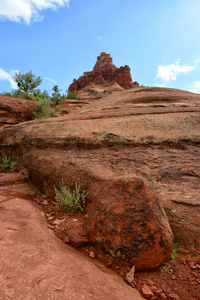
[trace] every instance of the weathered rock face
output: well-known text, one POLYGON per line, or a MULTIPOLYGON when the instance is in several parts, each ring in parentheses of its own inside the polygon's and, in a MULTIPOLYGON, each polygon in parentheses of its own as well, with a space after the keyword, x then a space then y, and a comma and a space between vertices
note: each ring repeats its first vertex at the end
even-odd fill
POLYGON ((107 252, 114 258, 124 260, 135 265, 137 270, 154 269, 169 259, 172 250, 173 240, 173 236, 164 211, 160 203, 153 190, 140 178, 135 178, 132 180, 124 180, 110 181, 98 195, 96 199, 92 204, 88 212, 88 229, 89 239, 107 252))
MULTIPOLYGON (((144 183, 151 180, 165 209, 172 227, 175 239, 180 245, 200 247, 200 202, 199 198, 200 176, 200 149, 199 145, 200 139, 200 95, 174 89, 142 87, 114 92, 95 102, 88 104, 64 117, 33 121, 8 127, 0 130, 0 141, 1 149, 9 150, 14 148, 22 158, 22 164, 28 169, 29 173, 43 191, 51 189, 63 179, 70 186, 75 182, 82 184, 81 189, 89 190, 88 199, 88 214, 98 197, 101 204, 99 217, 103 218, 101 208, 108 200, 103 192, 105 188, 108 194, 112 191, 118 196, 116 185, 120 186, 118 200, 124 202, 128 197, 127 192, 123 192, 122 185, 119 185, 119 179, 133 183, 135 177, 141 177, 144 183), (123 193, 124 199, 120 200, 123 193), (111 183, 111 188, 107 189, 111 183)), ((141 255, 141 261, 146 261, 146 249, 145 258, 141 255)), ((154 196, 149 196, 149 202, 153 201, 154 196)), ((158 222, 155 216, 154 224, 162 224, 158 222)), ((115 231, 115 235, 120 237, 120 232, 115 231)), ((149 257, 154 257, 154 253, 149 252, 149 257)), ((156 207, 160 205, 156 202, 152 205, 156 207)), ((130 200, 129 208, 133 208, 130 200)), ((134 260, 135 262, 138 254, 135 254, 134 260)), ((132 189, 132 196, 136 192, 132 189)), ((91 229, 93 224, 90 218, 91 229)), ((106 230, 103 225, 103 234, 106 230)), ((95 236, 94 241, 99 242, 95 236)), ((115 212, 112 207, 113 217, 115 212)), ((138 194, 142 195, 142 189, 138 194)), ((161 247, 157 251, 162 252, 161 247)), ((150 189, 146 186, 145 191, 150 189)), ((169 247, 165 246, 167 252, 169 247)))
POLYGON ((1 250, 0 263, 1 267, 0 280, 0 299, 67 299, 76 300, 78 299, 99 300, 103 299, 114 300, 118 299, 123 300, 144 300, 144 298, 134 289, 125 284, 121 278, 98 263, 95 263, 73 249, 65 245, 58 239, 54 235, 47 227, 44 215, 32 201, 27 201, 26 198, 27 189, 31 189, 23 183, 23 190, 18 190, 19 182, 17 186, 13 183, 22 179, 19 176, 10 178, 8 173, 6 176, 0 174, 0 199, 1 205, 0 209, 1 213, 0 224, 1 228, 0 239, 1 250), (9 181, 10 185, 5 187, 6 181, 9 181))
POLYGON ((73 83, 69 86, 69 92, 71 92, 72 93, 82 89, 86 86, 92 82, 101 84, 106 82, 106 81, 110 82, 111 81, 117 82, 119 85, 125 89, 127 89, 131 87, 135 87, 140 85, 138 83, 134 83, 134 85, 132 85, 132 78, 130 72, 130 68, 127 66, 118 68, 113 64, 112 57, 104 52, 103 52, 97 57, 97 61, 93 69, 93 71, 89 72, 85 72, 83 76, 79 77, 79 79, 78 80, 74 79, 73 83))
POLYGON ((32 112, 35 108, 37 102, 32 100, 18 98, 5 96, 0 95, 0 126, 7 125, 15 124, 19 123, 23 121, 31 120, 33 116, 32 117, 32 112))
MULTIPOLYGON (((118 84, 126 89, 130 88, 132 85, 132 78, 130 73, 130 69, 127 65, 123 67, 121 67, 117 70, 115 79, 118 84)), ((139 87, 139 84, 138 85, 139 87)))
POLYGON ((165 213, 159 200, 155 195, 154 191, 150 185, 144 178, 135 176, 132 167, 121 170, 112 171, 110 163, 87 153, 78 151, 44 150, 35 150, 24 154, 23 159, 23 164, 27 169, 32 182, 43 189, 43 193, 53 195, 53 188, 54 184, 58 184, 63 179, 67 185, 73 187, 74 182, 78 183, 82 190, 86 190, 88 194, 87 199, 88 204, 85 208, 88 216, 87 228, 89 235, 89 240, 111 254, 113 258, 121 260, 129 264, 134 264, 138 270, 149 269, 154 269, 169 259, 173 244, 173 236, 165 213), (128 170, 129 176, 125 175, 128 170))

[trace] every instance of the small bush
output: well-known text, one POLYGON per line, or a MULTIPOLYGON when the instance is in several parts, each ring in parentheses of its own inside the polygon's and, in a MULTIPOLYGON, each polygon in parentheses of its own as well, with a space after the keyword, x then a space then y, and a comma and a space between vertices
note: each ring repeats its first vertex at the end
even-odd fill
POLYGON ((80 190, 80 186, 77 185, 77 183, 75 183, 75 191, 73 192, 68 188, 66 186, 63 180, 62 181, 60 184, 60 189, 58 190, 54 185, 55 197, 55 201, 52 201, 56 206, 57 209, 66 209, 68 211, 74 212, 75 210, 79 210, 83 211, 83 209, 82 205, 84 205, 87 193, 84 190, 81 194, 80 190))
POLYGON ((9 170, 13 172, 16 168, 14 162, 11 162, 11 157, 8 157, 4 154, 3 153, 2 164, 1 163, 0 168, 4 171, 9 170))
POLYGON ((178 243, 174 243, 176 244, 173 244, 173 249, 172 250, 171 257, 170 257, 173 262, 177 256, 177 254, 179 251, 178 243))
POLYGON ((103 94, 106 94, 107 91, 105 90, 104 89, 103 94))
POLYGON ((19 90, 12 90, 12 95, 15 97, 27 99, 33 100, 35 99, 34 95, 27 92, 25 92, 21 90, 17 89, 19 90))
POLYGON ((0 94, 2 95, 12 97, 13 95, 9 92, 5 92, 7 91, 4 92, 0 94))
POLYGON ((36 119, 44 119, 48 118, 61 116, 61 107, 57 105, 55 109, 51 109, 48 103, 46 102, 40 102, 40 103, 36 105, 36 109, 37 110, 33 111, 33 118, 36 119))
POLYGON ((108 91, 109 94, 112 94, 112 91, 108 91))
POLYGON ((75 93, 68 93, 67 98, 68 99, 77 99, 77 94, 75 93))

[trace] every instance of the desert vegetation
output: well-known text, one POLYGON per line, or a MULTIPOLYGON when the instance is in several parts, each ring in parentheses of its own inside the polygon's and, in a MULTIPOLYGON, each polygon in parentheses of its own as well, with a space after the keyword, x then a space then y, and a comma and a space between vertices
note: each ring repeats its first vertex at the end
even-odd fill
POLYGON ((54 117, 57 117, 61 115, 61 107, 58 105, 66 99, 77 99, 76 93, 69 93, 65 94, 61 94, 61 90, 59 89, 58 85, 53 85, 52 92, 51 96, 46 90, 42 91, 37 87, 43 82, 40 76, 36 77, 37 76, 30 71, 24 74, 21 72, 15 72, 13 79, 16 83, 18 88, 16 89, 12 89, 11 92, 4 92, 0 94, 2 95, 10 97, 22 98, 25 99, 38 101, 38 104, 36 105, 36 109, 33 113, 33 119, 42 119, 54 117))

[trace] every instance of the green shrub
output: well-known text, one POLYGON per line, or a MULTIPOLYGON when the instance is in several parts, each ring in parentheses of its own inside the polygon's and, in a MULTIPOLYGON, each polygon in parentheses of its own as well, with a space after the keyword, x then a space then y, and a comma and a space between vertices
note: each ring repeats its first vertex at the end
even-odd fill
POLYGON ((75 93, 68 93, 67 98, 68 99, 77 99, 77 94, 75 93))
POLYGON ((35 99, 34 95, 27 92, 25 92, 21 90, 17 89, 19 90, 12 90, 12 95, 15 97, 28 99, 33 100, 35 99))
POLYGON ((3 153, 2 164, 1 163, 0 167, 3 171, 8 170, 14 171, 16 168, 14 162, 11 162, 11 157, 8 157, 4 154, 3 153))
POLYGON ((4 92, 0 94, 2 95, 12 97, 13 95, 9 92, 5 92, 7 91, 4 92))
POLYGON ((103 94, 106 94, 107 91, 105 90, 104 89, 103 94))
POLYGON ((112 94, 112 91, 108 91, 109 94, 112 94))
POLYGON ((52 201, 56 206, 57 209, 62 209, 62 208, 68 211, 74 212, 75 210, 79 210, 83 211, 83 209, 82 205, 84 205, 87 193, 84 190, 81 194, 80 190, 80 186, 77 185, 77 183, 75 183, 75 191, 73 192, 69 189, 71 188, 67 188, 63 180, 62 181, 60 184, 60 189, 58 190, 54 185, 55 197, 55 201, 52 201))
POLYGON ((55 92, 52 93, 51 101, 56 105, 57 105, 62 102, 63 102, 64 98, 65 100, 65 95, 63 94, 62 96, 60 93, 61 90, 58 89, 58 85, 56 85, 51 89, 55 92))
POLYGON ((40 103, 36 105, 36 109, 37 110, 33 111, 33 118, 36 119, 44 119, 48 118, 61 116, 61 107, 57 105, 55 109, 50 108, 49 104, 46 102, 41 101, 40 103))
POLYGON ((42 93, 40 89, 36 89, 38 90, 34 90, 33 95, 35 100, 38 101, 47 102, 47 103, 51 101, 51 99, 47 91, 45 89, 42 93))
POLYGON ((172 250, 171 257, 170 257, 173 262, 177 256, 177 254, 179 251, 178 243, 174 243, 176 244, 173 244, 173 249, 172 250))

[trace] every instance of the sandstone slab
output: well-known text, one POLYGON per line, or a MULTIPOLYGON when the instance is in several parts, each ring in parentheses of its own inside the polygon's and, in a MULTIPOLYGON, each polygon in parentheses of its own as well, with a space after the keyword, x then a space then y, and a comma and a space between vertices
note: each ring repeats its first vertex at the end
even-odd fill
POLYGON ((171 253, 173 242, 173 235, 163 208, 150 183, 140 176, 135 174, 135 170, 131 168, 124 170, 113 170, 112 166, 105 160, 90 156, 88 152, 84 154, 78 151, 44 150, 36 150, 36 149, 23 155, 23 163, 29 172, 29 176, 34 183, 42 189, 44 194, 54 196, 53 185, 58 185, 62 180, 73 189, 75 182, 79 183, 81 190, 85 190, 88 193, 86 210, 88 215, 87 228, 90 242, 94 243, 110 254, 113 258, 121 260, 129 264, 134 264, 137 269, 152 269, 157 267, 168 260, 171 253))
MULTIPOLYGON (((71 248, 65 245, 55 237, 47 227, 43 214, 32 202, 19 198, 7 199, 2 193, 0 188, 0 197, 1 213, 0 224, 1 228, 0 239, 0 246, 1 252, 0 263, 1 267, 0 280, 0 299, 33 299, 37 300, 44 299, 97 299, 101 300, 106 299, 110 300, 119 299, 126 299, 141 300, 143 299, 137 291, 124 283, 120 277, 105 268, 99 264, 95 264, 71 248)), ((3 179, 1 174, 0 179, 3 179)))
POLYGON ((0 122, 1 126, 4 125, 8 125, 20 123, 20 122, 30 120, 32 119, 32 112, 35 108, 37 102, 32 100, 16 98, 15 97, 11 97, 0 95, 0 122))

